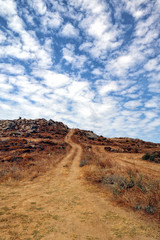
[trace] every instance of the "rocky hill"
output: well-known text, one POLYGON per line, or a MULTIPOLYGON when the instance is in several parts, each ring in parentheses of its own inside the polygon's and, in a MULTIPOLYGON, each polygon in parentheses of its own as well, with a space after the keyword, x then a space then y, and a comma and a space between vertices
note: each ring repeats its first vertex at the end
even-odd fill
MULTIPOLYGON (((59 162, 70 149, 70 145, 66 143, 65 138, 70 130, 68 127, 61 122, 57 122, 52 120, 40 119, 30 120, 20 118, 15 120, 0 120, 0 177, 1 181, 8 179, 22 179, 29 176, 30 180, 43 173, 59 162)), ((138 139, 124 138, 107 138, 97 135, 91 131, 86 131, 77 129, 73 137, 73 140, 82 146, 84 152, 89 150, 94 146, 103 146, 104 151, 114 153, 151 153, 160 149, 160 144, 155 144, 150 142, 146 142, 138 139)))
POLYGON ((78 143, 85 145, 100 145, 104 146, 105 150, 109 152, 126 153, 140 153, 151 152, 154 150, 158 150, 156 149, 160 147, 160 144, 149 142, 144 141, 139 139, 127 138, 106 138, 102 136, 99 136, 92 132, 93 131, 77 130, 74 138, 78 143))
POLYGON ((7 137, 11 136, 14 137, 18 136, 25 137, 40 137, 39 133, 48 133, 53 135, 57 134, 64 135, 68 132, 69 128, 67 126, 60 122, 56 122, 50 119, 48 122, 46 119, 38 119, 32 120, 22 119, 20 118, 16 120, 0 120, 0 137, 7 137))
POLYGON ((0 175, 1 182, 2 181, 10 178, 20 180, 27 176, 31 179, 35 177, 44 172, 61 160, 66 152, 70 149, 69 145, 65 143, 64 139, 69 130, 67 126, 60 122, 56 122, 52 120, 38 119, 32 120, 22 119, 20 118, 16 120, 1 120, 0 123, 0 175), (52 158, 54 153, 54 159, 52 158))

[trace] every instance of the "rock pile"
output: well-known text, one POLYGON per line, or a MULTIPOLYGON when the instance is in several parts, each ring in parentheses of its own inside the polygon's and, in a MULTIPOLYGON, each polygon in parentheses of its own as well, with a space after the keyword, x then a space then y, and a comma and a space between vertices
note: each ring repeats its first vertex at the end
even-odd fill
POLYGON ((68 132, 69 128, 61 122, 56 122, 50 119, 48 122, 46 119, 37 119, 33 120, 29 119, 30 120, 18 118, 20 119, 14 120, 0 120, 0 137, 13 136, 11 137, 21 136, 25 137, 30 136, 34 134, 43 133, 59 134, 60 132, 64 134, 65 134, 68 132))

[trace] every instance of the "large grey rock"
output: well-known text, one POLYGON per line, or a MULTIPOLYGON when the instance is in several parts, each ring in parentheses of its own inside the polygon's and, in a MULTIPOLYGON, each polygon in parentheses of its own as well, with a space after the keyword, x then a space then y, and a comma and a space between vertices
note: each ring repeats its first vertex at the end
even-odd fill
POLYGON ((85 135, 86 135, 87 138, 91 140, 95 140, 98 139, 98 135, 97 135, 91 131, 87 131, 85 135))

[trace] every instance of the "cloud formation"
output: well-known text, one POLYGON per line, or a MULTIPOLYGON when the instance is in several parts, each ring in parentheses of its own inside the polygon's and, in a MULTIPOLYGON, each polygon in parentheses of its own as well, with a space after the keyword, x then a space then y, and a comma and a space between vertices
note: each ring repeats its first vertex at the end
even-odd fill
POLYGON ((120 0, 117 6, 117 0, 110 1, 100 0, 71 0, 67 1, 37 0, 18 1, 12 0, 0 0, 0 86, 1 90, 0 99, 0 119, 9 119, 21 117, 30 118, 42 117, 62 121, 72 127, 92 130, 107 137, 121 136, 128 137, 135 137, 160 143, 159 133, 160 129, 160 109, 159 105, 160 99, 160 59, 159 50, 160 40, 159 36, 160 22, 160 4, 158 0, 152 1, 137 0, 133 1, 120 0))

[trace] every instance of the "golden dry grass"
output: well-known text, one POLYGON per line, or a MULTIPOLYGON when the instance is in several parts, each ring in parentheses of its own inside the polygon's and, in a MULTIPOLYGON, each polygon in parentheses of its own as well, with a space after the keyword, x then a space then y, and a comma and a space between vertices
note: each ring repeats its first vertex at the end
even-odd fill
MULTIPOLYGON (((157 174, 153 175, 148 170, 148 166, 143 172, 143 168, 139 168, 134 161, 135 155, 130 153, 130 160, 128 164, 125 160, 123 162, 122 160, 118 161, 118 154, 116 154, 116 161, 115 158, 115 153, 108 154, 102 151, 102 147, 98 152, 98 148, 93 146, 92 150, 87 151, 86 148, 83 152, 83 159, 89 158, 89 153, 92 159, 89 163, 84 169, 84 177, 89 181, 100 184, 106 187, 107 190, 111 190, 113 192, 116 202, 120 204, 142 212, 151 216, 151 215, 160 220, 160 181, 158 181, 157 174)), ((141 161, 140 165, 141 167, 143 163, 145 169, 145 162, 141 161)), ((136 159, 138 156, 136 154, 136 159)), ((122 158, 122 156, 119 157, 122 158)))

